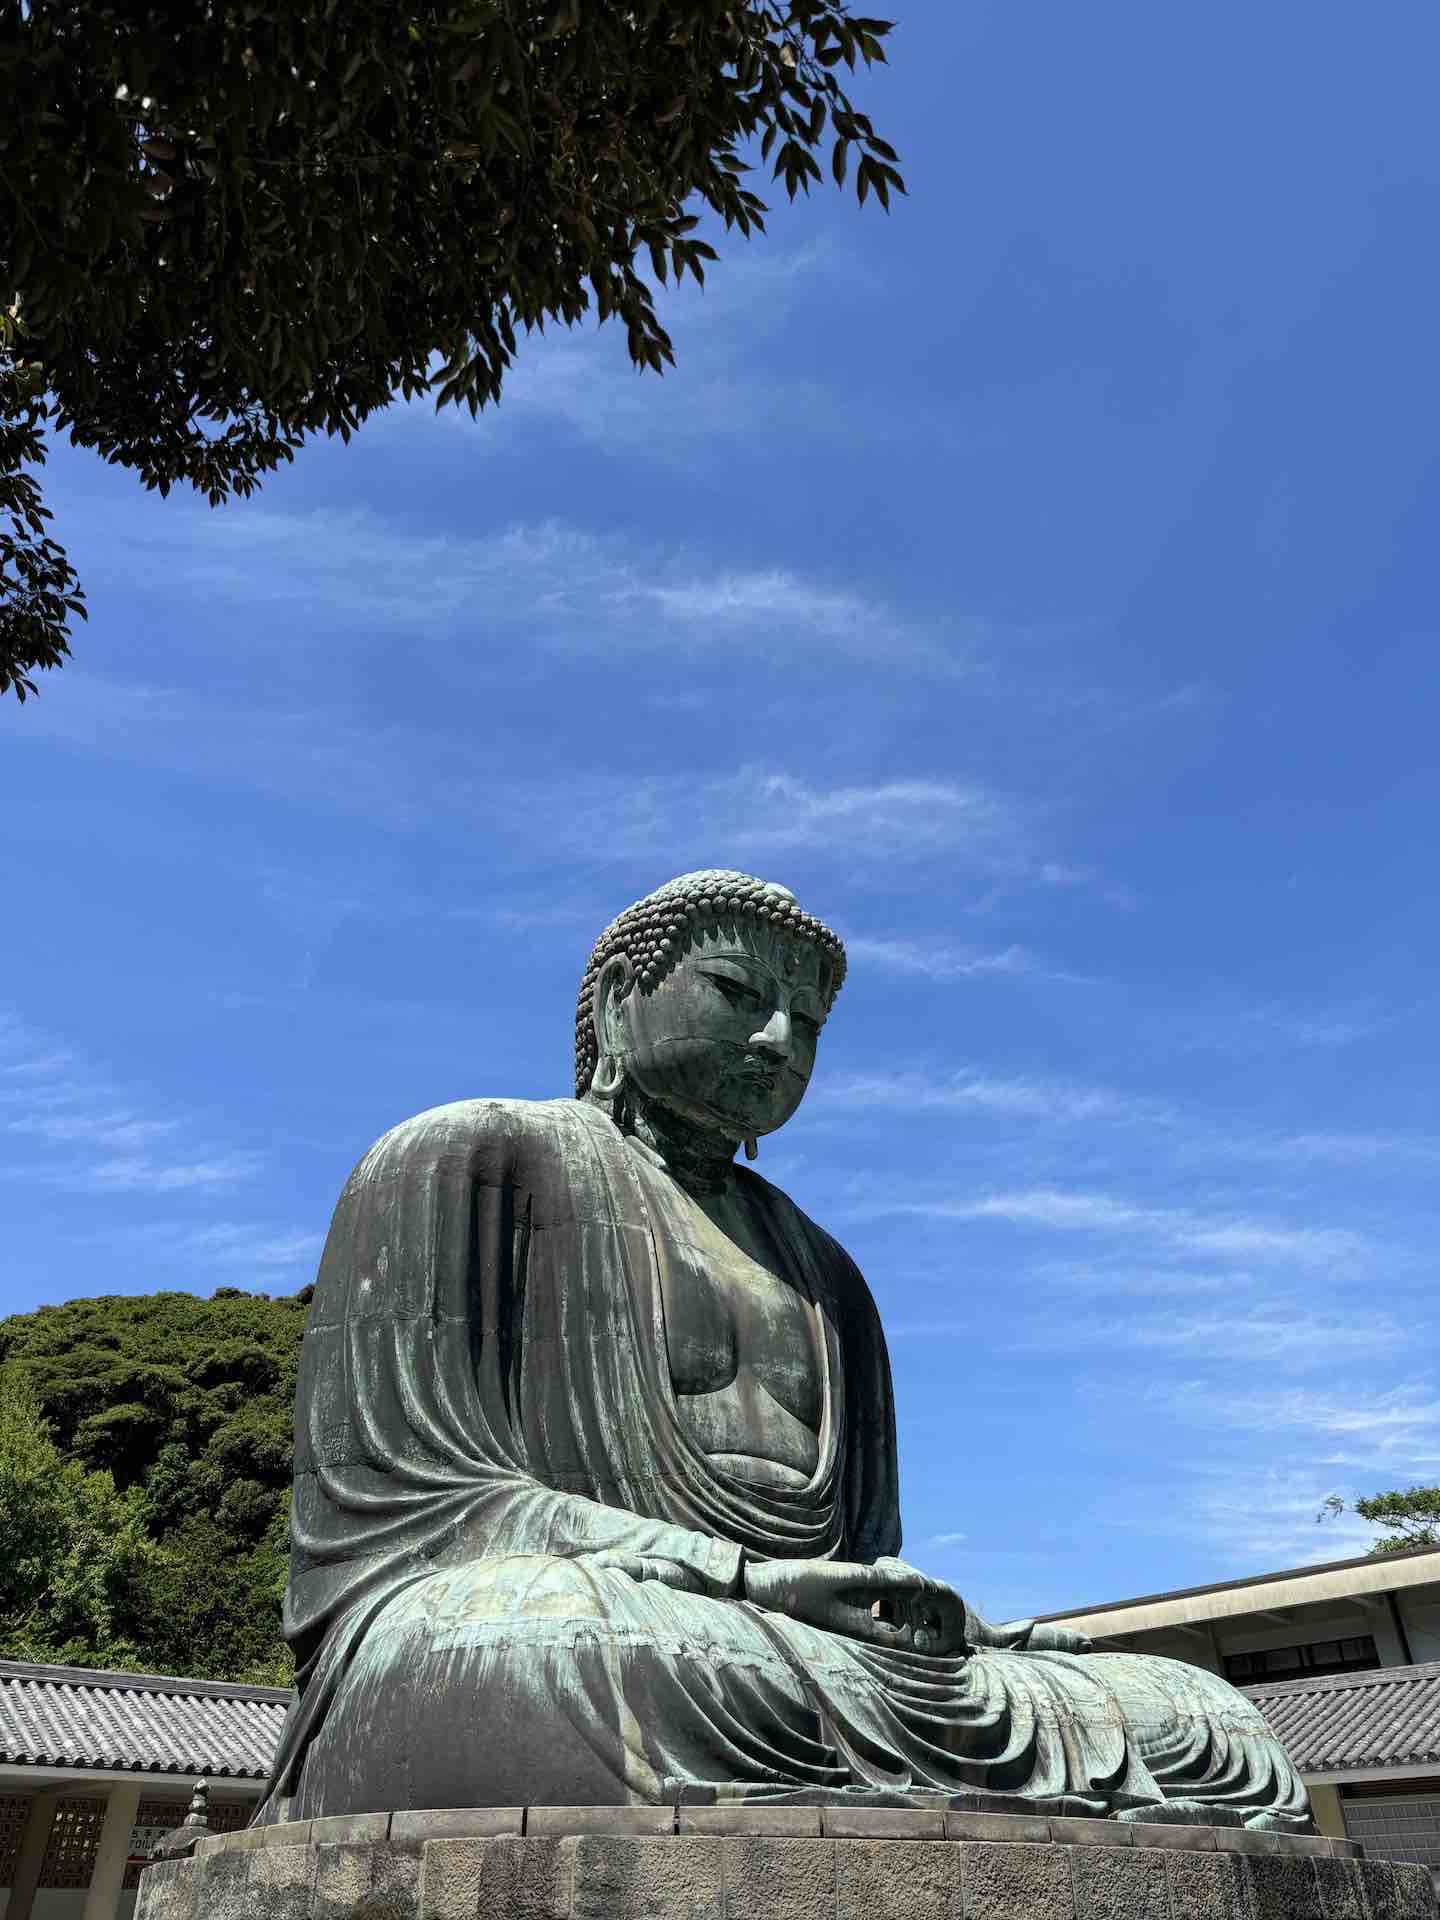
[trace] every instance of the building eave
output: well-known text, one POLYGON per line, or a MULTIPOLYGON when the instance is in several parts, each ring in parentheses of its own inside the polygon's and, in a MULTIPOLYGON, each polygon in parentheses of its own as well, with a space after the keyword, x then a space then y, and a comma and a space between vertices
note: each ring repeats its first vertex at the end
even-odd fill
POLYGON ((1366 1556, 1266 1574, 1038 1616, 1041 1620, 1066 1623, 1106 1639, 1240 1617, 1261 1609, 1269 1611, 1336 1602, 1440 1583, 1440 1549, 1423 1547, 1383 1556, 1366 1556), (1263 1600, 1255 1592, 1263 1588, 1263 1600))
MULTIPOLYGON (((188 1771, 151 1771, 81 1765, 58 1767, 0 1762, 0 1792, 73 1794, 81 1797, 89 1790, 103 1791, 117 1784, 140 1785, 173 1798, 182 1784, 188 1789, 196 1775, 188 1771)), ((232 1776, 206 1772, 215 1800, 255 1800, 265 1792, 270 1776, 232 1776)))

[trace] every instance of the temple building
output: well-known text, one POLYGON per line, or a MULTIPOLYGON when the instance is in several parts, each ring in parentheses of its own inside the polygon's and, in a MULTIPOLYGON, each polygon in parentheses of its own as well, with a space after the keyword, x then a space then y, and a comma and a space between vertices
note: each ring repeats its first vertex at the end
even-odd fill
POLYGON ((1303 1775, 1321 1832, 1362 1841, 1372 1856, 1425 1864, 1440 1879, 1440 1549, 1420 1548, 1382 1556, 1350 1559, 1070 1610, 1046 1617, 1089 1633, 1098 1649, 1162 1654, 1219 1672, 1257 1701, 1303 1775))
POLYGON ((209 1825, 216 1833, 246 1825, 266 1783, 289 1697, 287 1690, 0 1660, 0 1915, 5 1920, 130 1920, 142 1861, 156 1841, 183 1821, 196 1778, 210 1781, 209 1825))
MULTIPOLYGON (((1340 1561, 1048 1615, 1092 1635, 1098 1649, 1156 1652, 1220 1672, 1255 1699, 1299 1767, 1322 1832, 1362 1841, 1372 1857, 1422 1862, 1440 1876, 1440 1549, 1340 1561)), ((212 1832, 245 1825, 265 1789, 289 1695, 280 1689, 0 1661, 0 1920, 130 1920, 141 1862, 151 1845, 183 1820, 194 1779, 207 1778, 212 1832)))

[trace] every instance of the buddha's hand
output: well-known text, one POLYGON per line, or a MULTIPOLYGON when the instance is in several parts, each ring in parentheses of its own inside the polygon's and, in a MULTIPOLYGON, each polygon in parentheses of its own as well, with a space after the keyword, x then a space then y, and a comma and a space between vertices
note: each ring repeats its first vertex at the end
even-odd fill
POLYGON ((966 1650, 964 1601, 951 1588, 896 1559, 882 1559, 870 1564, 837 1561, 772 1559, 745 1562, 744 1597, 759 1606, 842 1636, 879 1645, 935 1654, 955 1654, 966 1650))
POLYGON ((653 1581, 682 1591, 699 1592, 703 1590, 701 1581, 690 1569, 668 1558, 616 1550, 603 1550, 583 1556, 586 1563, 600 1569, 621 1571, 637 1582, 653 1581))
POLYGON ((1005 1650, 1031 1652, 1057 1652, 1075 1655, 1083 1655, 1092 1652, 1092 1641, 1083 1633, 1058 1625, 1027 1620, 996 1625, 982 1621, 971 1615, 971 1638, 978 1644, 1005 1650))
POLYGON ((1076 1655, 1084 1655, 1093 1651, 1092 1642, 1088 1636, 1078 1631, 1046 1623, 1032 1624, 1026 1646, 1028 1651, 1052 1651, 1076 1655))

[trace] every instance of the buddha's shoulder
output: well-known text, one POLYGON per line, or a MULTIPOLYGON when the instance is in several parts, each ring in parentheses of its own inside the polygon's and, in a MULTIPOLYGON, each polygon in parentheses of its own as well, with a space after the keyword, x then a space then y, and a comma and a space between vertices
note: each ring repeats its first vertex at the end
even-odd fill
POLYGON ((439 1105, 405 1120, 385 1133, 361 1160, 351 1179, 370 1179, 408 1173, 459 1160, 515 1164, 567 1155, 614 1138, 613 1124, 599 1110, 577 1099, 536 1100, 472 1098, 439 1105))

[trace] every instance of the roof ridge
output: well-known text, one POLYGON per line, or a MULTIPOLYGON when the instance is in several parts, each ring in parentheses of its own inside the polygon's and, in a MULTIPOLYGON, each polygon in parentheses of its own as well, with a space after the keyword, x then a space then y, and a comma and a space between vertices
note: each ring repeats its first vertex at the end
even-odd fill
POLYGON ((1284 1680, 1254 1682, 1239 1690, 1249 1695, 1291 1694, 1326 1692, 1411 1681, 1440 1681, 1440 1661, 1395 1666, 1383 1666, 1346 1674, 1302 1677, 1284 1680))
POLYGON ((83 1668, 0 1659, 0 1682, 17 1681, 41 1685, 90 1687, 105 1691, 156 1693, 184 1697, 208 1697, 239 1701, 259 1701, 288 1704, 292 1696, 292 1689, 185 1677, 144 1674, 116 1670, 83 1668))

